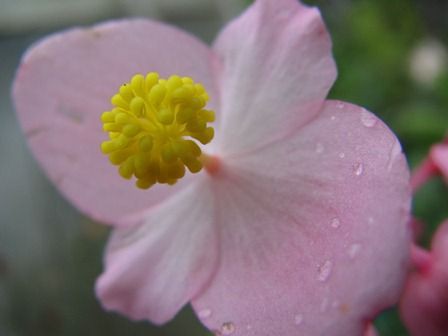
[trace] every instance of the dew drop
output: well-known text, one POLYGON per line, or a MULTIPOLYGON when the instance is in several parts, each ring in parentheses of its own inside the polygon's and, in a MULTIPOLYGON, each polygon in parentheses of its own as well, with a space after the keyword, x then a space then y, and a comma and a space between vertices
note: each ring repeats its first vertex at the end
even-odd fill
POLYGON ((321 301, 320 310, 321 312, 325 312, 327 310, 329 303, 329 302, 328 298, 324 298, 322 302, 321 301))
POLYGON ((332 264, 331 261, 328 260, 318 267, 318 275, 317 279, 322 282, 326 281, 329 277, 331 273, 332 268, 332 264))
POLYGON ((291 15, 291 11, 289 10, 281 10, 283 11, 279 11, 277 15, 279 19, 283 20, 288 19, 291 15))
POLYGON ((339 155, 339 158, 343 159, 345 157, 345 153, 341 152, 342 153, 339 153, 338 157, 339 155))
POLYGON ((355 243, 356 244, 352 244, 349 249, 348 252, 350 258, 353 259, 358 255, 361 249, 361 244, 355 243))
POLYGON ((362 163, 357 163, 353 165, 353 170, 356 176, 358 176, 362 175, 364 168, 362 163))
POLYGON ((230 335, 234 333, 236 329, 234 324, 231 322, 224 322, 221 327, 221 331, 223 335, 230 335))
POLYGON ((202 319, 204 319, 210 317, 212 315, 212 311, 209 309, 204 309, 198 312, 198 317, 202 319))
POLYGON ((303 316, 302 314, 299 314, 295 315, 294 319, 294 323, 297 325, 298 325, 302 324, 303 320, 303 316))
POLYGON ((341 224, 340 219, 338 218, 333 218, 331 221, 331 227, 335 228, 339 228, 341 224))
POLYGON ((336 105, 337 108, 341 109, 345 107, 345 104, 342 102, 338 101, 336 105))
POLYGON ((369 217, 368 220, 368 224, 372 225, 374 222, 374 218, 373 217, 369 217))
POLYGON ((321 143, 317 143, 316 146, 316 153, 320 153, 319 154, 323 152, 324 151, 324 147, 321 143))
POLYGON ((402 152, 402 149, 400 143, 397 141, 396 140, 390 151, 388 164, 387 165, 387 170, 389 171, 391 170, 393 165, 396 160, 397 156, 402 152))
POLYGON ((332 117, 330 118, 332 121, 336 120, 336 116, 332 115, 334 116, 330 116, 332 117))
POLYGON ((374 126, 377 122, 377 118, 372 114, 371 113, 364 109, 361 113, 361 121, 364 126, 369 128, 374 126))

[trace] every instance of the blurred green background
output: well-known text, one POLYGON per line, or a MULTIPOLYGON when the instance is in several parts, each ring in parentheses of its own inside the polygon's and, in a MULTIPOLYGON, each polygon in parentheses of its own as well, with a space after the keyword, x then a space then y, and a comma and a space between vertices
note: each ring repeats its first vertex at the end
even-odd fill
MULTIPOLYGON (((144 322, 134 323, 120 316, 102 311, 94 296, 93 289, 95 278, 101 271, 102 250, 108 233, 106 228, 87 220, 62 199, 41 173, 28 150, 15 118, 9 95, 10 85, 21 55, 30 43, 51 32, 73 24, 86 24, 112 17, 143 15, 170 22, 189 31, 210 43, 222 24, 241 11, 251 1, 241 0, 100 0, 80 1, 58 0, 0 0, 0 7, 0 205, 0 336, 27 335, 172 335, 208 335, 188 307, 166 326, 156 327, 144 322)), ((339 69, 339 77, 330 94, 331 98, 349 101, 365 107, 380 116, 394 131, 401 141, 411 167, 415 167, 423 158, 431 145, 444 137, 448 124, 448 2, 443 0, 310 0, 305 2, 320 8, 333 38, 335 58, 339 69)), ((419 191, 414 202, 414 214, 427 224, 421 240, 422 246, 428 246, 432 233, 440 222, 448 216, 448 189, 441 180, 435 179, 419 191)), ((381 335, 394 336, 407 335, 395 309, 389 309, 375 321, 381 335)))

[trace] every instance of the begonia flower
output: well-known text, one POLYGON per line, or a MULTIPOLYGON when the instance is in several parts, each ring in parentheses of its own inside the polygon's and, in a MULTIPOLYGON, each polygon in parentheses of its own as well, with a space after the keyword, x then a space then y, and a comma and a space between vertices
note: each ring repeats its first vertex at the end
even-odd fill
POLYGON ((367 329, 365 336, 378 336, 378 334, 374 326, 372 325, 370 325, 367 329))
POLYGON ((414 336, 441 336, 448 335, 448 322, 447 318, 448 314, 448 221, 445 221, 438 229, 432 241, 432 247, 430 252, 416 246, 413 249, 413 259, 416 270, 408 277, 406 288, 400 303, 400 311, 403 321, 410 332, 414 336))
POLYGON ((380 310, 397 302, 406 273, 411 232, 408 225, 410 201, 409 171, 399 143, 393 133, 375 116, 361 107, 338 101, 324 100, 337 75, 329 36, 318 10, 291 0, 258 0, 239 17, 223 28, 211 48, 188 34, 165 24, 144 19, 131 19, 108 22, 89 28, 77 28, 45 38, 27 52, 18 71, 13 92, 17 112, 31 149, 51 180, 73 204, 90 217, 114 227, 105 255, 105 268, 96 285, 97 295, 106 309, 119 312, 137 320, 146 319, 158 324, 167 322, 189 301, 203 324, 212 330, 225 335, 362 335, 369 327, 370 322, 380 310), (205 153, 204 168, 196 174, 187 173, 173 185, 155 184, 143 192, 119 175, 97 147, 106 140, 99 117, 110 108, 110 96, 135 74, 152 72, 166 78, 173 74, 190 77, 206 89, 209 99, 207 109, 215 111, 215 138, 200 149, 205 153))
POLYGON ((444 177, 445 181, 448 183, 448 140, 444 140, 446 141, 443 143, 437 144, 432 147, 430 154, 431 158, 440 174, 444 177))
POLYGON ((448 141, 447 139, 442 142, 436 144, 432 146, 427 157, 423 161, 414 171, 412 175, 411 181, 411 185, 414 192, 417 190, 431 178, 434 176, 440 175, 448 182, 448 141))

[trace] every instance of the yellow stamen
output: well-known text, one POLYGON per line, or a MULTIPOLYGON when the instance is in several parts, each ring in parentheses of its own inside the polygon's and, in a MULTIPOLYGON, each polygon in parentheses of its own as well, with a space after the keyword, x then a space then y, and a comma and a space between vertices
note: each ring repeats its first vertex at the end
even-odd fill
POLYGON ((194 82, 191 78, 174 75, 166 79, 161 79, 157 73, 152 72, 144 76, 140 74, 134 75, 129 83, 124 84, 119 88, 119 92, 111 98, 111 103, 115 106, 109 111, 104 112, 101 116, 104 131, 108 132, 110 139, 101 143, 101 151, 108 156, 111 163, 119 166, 118 172, 125 179, 137 178, 136 186, 143 189, 147 189, 156 183, 164 183, 172 185, 185 175, 186 168, 192 173, 198 173, 204 165, 201 159, 202 152, 197 141, 205 145, 211 141, 214 135, 214 129, 206 124, 214 121, 215 116, 213 111, 205 109, 208 99, 208 95, 203 86, 194 82))

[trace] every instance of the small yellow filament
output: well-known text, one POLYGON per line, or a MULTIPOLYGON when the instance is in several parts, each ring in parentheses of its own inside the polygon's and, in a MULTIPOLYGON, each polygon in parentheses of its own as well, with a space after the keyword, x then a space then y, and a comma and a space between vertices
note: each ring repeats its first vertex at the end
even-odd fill
POLYGON ((111 98, 111 103, 115 106, 109 111, 104 112, 101 116, 104 131, 108 132, 110 139, 101 143, 101 151, 108 156, 111 163, 118 166, 119 174, 126 179, 136 178, 136 186, 143 189, 147 189, 156 183, 174 184, 185 175, 185 167, 192 173, 198 173, 203 167, 201 157, 202 153, 197 141, 205 145, 211 141, 214 135, 214 129, 206 124, 215 120, 215 113, 205 108, 208 99, 208 95, 203 86, 194 82, 191 78, 174 75, 162 80, 157 73, 152 72, 144 76, 140 74, 134 75, 129 83, 124 84, 119 88, 119 92, 111 98))

